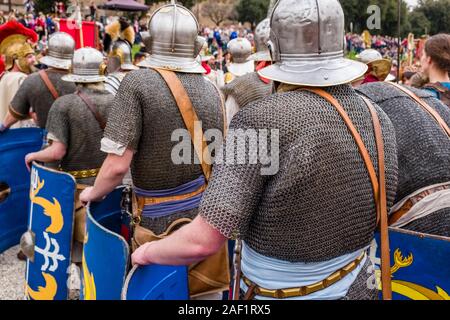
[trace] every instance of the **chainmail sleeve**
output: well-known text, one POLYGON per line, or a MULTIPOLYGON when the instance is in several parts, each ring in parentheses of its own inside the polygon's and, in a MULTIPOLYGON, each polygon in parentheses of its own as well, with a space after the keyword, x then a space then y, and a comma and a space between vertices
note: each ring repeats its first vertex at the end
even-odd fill
MULTIPOLYGON (((232 121, 222 149, 218 152, 211 179, 207 189, 203 197, 200 209, 200 214, 206 221, 223 235, 230 239, 243 238, 247 232, 253 215, 257 210, 258 205, 261 198, 264 193, 264 187, 267 176, 261 174, 262 165, 259 161, 255 164, 247 159, 257 156, 257 148, 252 148, 250 143, 251 135, 246 133, 256 128, 251 124, 251 120, 244 112, 235 116, 232 121), (246 154, 246 164, 240 164, 239 157, 246 154), (239 142, 245 141, 245 149, 240 148, 239 142), (230 158, 235 159, 230 162, 230 158)), ((264 152, 268 152, 265 145, 264 152)), ((270 147, 270 139, 268 144, 270 147)))
POLYGON ((49 112, 46 127, 47 132, 48 130, 48 139, 61 142, 67 146, 69 145, 70 137, 70 120, 66 108, 63 107, 71 103, 68 101, 72 95, 68 96, 62 97, 56 100, 49 112))
MULTIPOLYGON (((131 72, 125 77, 120 86, 110 111, 106 128, 105 127, 104 139, 118 146, 127 147, 137 151, 142 130, 142 115, 140 91, 138 89, 138 78, 134 72, 131 72)), ((102 141, 102 151, 106 142, 102 141)))
POLYGON ((34 92, 32 83, 34 78, 30 78, 25 79, 11 102, 10 106, 12 110, 12 115, 20 119, 27 118, 31 107, 29 96, 29 94, 34 92))

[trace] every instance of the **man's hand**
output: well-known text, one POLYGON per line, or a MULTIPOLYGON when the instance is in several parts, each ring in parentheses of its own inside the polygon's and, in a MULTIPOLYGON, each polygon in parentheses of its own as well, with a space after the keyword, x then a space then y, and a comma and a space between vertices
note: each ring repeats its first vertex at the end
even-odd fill
POLYGON ((9 128, 7 127, 2 123, 1 125, 0 123, 0 134, 1 134, 8 131, 9 128))
POLYGON ((90 202, 98 202, 102 201, 105 197, 96 197, 94 194, 94 187, 89 187, 82 191, 82 192, 80 195, 80 200, 83 205, 84 206, 88 206, 86 205, 90 202))
POLYGON ((133 265, 147 265, 151 264, 150 260, 148 258, 148 254, 147 252, 148 248, 155 242, 148 242, 138 248, 131 256, 133 265))
POLYGON ((36 160, 35 155, 37 154, 33 153, 28 153, 30 154, 27 154, 25 158, 25 162, 26 166, 29 171, 31 170, 31 166, 32 162, 36 160))

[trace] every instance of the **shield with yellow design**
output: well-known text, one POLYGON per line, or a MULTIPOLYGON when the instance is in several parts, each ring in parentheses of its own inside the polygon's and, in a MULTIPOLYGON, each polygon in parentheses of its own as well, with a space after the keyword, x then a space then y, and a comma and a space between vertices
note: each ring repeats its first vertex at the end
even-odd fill
POLYGON ((123 188, 118 188, 110 194, 101 203, 91 203, 87 209, 87 221, 86 236, 83 253, 82 274, 82 299, 87 300, 120 300, 120 296, 127 272, 129 256, 129 247, 126 241, 120 234, 123 224, 123 215, 121 205, 122 194, 123 188))
MULTIPOLYGON (((389 235, 391 258, 392 288, 394 300, 450 300, 450 238, 436 236, 414 232, 396 228, 390 228, 389 235)), ((376 239, 371 248, 371 257, 376 266, 380 266, 379 234, 377 234, 376 239)))
POLYGON ((19 244, 20 236, 27 230, 27 222, 29 201, 28 198, 29 193, 30 173, 27 169, 24 161, 26 154, 40 150, 43 143, 44 131, 37 128, 23 128, 21 129, 11 129, 4 133, 0 134, 0 253, 13 246, 19 244))
POLYGON ((71 175, 44 167, 33 163, 31 174, 31 182, 29 194, 30 202, 28 230, 22 238, 21 245, 22 249, 28 258, 26 272, 26 294, 29 299, 36 300, 64 300, 68 298, 68 272, 71 260, 74 219, 74 199, 76 188, 76 182, 71 175))

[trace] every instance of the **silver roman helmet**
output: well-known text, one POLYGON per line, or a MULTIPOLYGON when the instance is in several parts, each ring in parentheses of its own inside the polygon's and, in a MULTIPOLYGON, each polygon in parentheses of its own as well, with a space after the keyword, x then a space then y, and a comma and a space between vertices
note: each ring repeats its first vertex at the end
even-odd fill
POLYGON ((270 39, 270 18, 274 8, 277 0, 271 0, 269 4, 268 13, 267 18, 261 21, 257 26, 255 30, 255 39, 256 53, 255 53, 249 57, 249 60, 260 61, 271 61, 270 51, 269 50, 267 44, 270 39))
POLYGON ((270 18, 266 18, 258 24, 255 30, 255 40, 256 52, 248 58, 249 60, 260 61, 271 61, 270 51, 267 46, 267 44, 270 39, 270 18))
POLYGON ((241 76, 254 71, 254 62, 248 60, 248 59, 252 53, 252 47, 251 42, 244 38, 238 38, 231 40, 228 44, 227 48, 230 53, 232 58, 232 62, 228 68, 229 72, 237 76, 241 76))
POLYGON ((39 59, 39 62, 46 65, 50 67, 61 69, 69 70, 70 69, 75 48, 75 42, 73 38, 68 34, 63 32, 54 32, 50 37, 48 43, 48 51, 47 55, 39 59))
POLYGON ((63 76, 62 78, 64 81, 80 83, 91 83, 104 82, 106 78, 105 75, 106 64, 104 62, 104 58, 102 54, 97 50, 93 48, 85 47, 86 48, 81 48, 75 51, 72 63, 72 68, 70 74, 63 76))
MULTIPOLYGON (((389 77, 392 65, 391 61, 383 58, 381 54, 375 49, 366 49, 358 55, 357 54, 357 58, 360 62, 364 63, 370 67, 371 73, 375 76, 381 81, 387 80, 388 76, 389 77)), ((392 75, 388 81, 392 81, 392 75)))
POLYGON ((117 60, 117 65, 119 65, 121 70, 128 71, 140 69, 132 64, 132 50, 130 45, 125 41, 121 40, 116 40, 113 44, 111 51, 108 56, 108 59, 112 59, 117 60))
POLYGON ((365 74, 368 68, 365 64, 344 58, 344 16, 342 8, 338 0, 278 0, 271 17, 271 36, 268 44, 275 64, 259 71, 260 76, 279 82, 296 85, 323 87, 349 83, 365 74))
POLYGON ((205 73, 204 68, 196 60, 203 46, 205 39, 198 36, 199 26, 198 22, 193 13, 186 8, 175 3, 173 3, 162 7, 155 11, 151 17, 149 23, 149 35, 145 41, 146 51, 151 55, 137 65, 141 67, 166 69, 178 72, 193 73, 205 73))

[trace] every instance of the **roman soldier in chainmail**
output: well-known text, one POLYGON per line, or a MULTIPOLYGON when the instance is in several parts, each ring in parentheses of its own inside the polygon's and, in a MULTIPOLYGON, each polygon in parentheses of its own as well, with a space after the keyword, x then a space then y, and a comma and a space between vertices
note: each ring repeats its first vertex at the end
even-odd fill
POLYGON ((107 91, 114 95, 116 95, 122 81, 129 71, 140 69, 132 64, 132 53, 130 44, 125 40, 118 40, 113 43, 111 51, 108 56, 108 75, 106 79, 105 87, 107 91))
POLYGON ((257 74, 258 71, 270 65, 271 63, 271 57, 267 45, 270 35, 270 19, 266 18, 256 26, 255 33, 256 53, 250 56, 247 60, 256 62, 256 71, 248 73, 237 78, 225 85, 222 89, 226 100, 227 120, 229 124, 236 113, 241 109, 251 102, 258 100, 272 94, 273 90, 273 82, 269 79, 264 78, 257 74))
MULTIPOLYGON (((34 65, 36 62, 35 57, 35 53, 31 44, 37 42, 38 36, 35 32, 25 27, 14 19, 0 26, 0 55, 3 55, 5 59, 5 68, 6 72, 2 75, 0 82, 0 121, 3 121, 10 108, 11 101, 27 76, 35 70, 34 65)), ((14 127, 30 126, 32 122, 23 121, 14 127)), ((0 124, 0 133, 7 130, 7 126, 0 124)))
MULTIPOLYGON (((213 176, 201 204, 199 217, 190 224, 167 238, 139 249, 132 257, 134 263, 180 265, 214 253, 227 238, 242 239, 242 250, 240 282, 243 297, 249 299, 377 299, 377 287, 370 284, 374 273, 366 251, 374 238, 379 208, 384 212, 393 204, 397 181, 397 158, 394 128, 386 114, 378 107, 359 96, 349 83, 366 73, 367 66, 359 62, 345 59, 343 50, 344 18, 342 8, 337 0, 308 1, 279 0, 271 17, 271 39, 270 43, 276 63, 260 71, 260 75, 275 81, 278 93, 249 104, 233 117, 222 153, 233 159, 244 157, 232 146, 239 131, 247 132, 245 155, 252 159, 246 162, 226 161, 215 164, 213 176), (256 149, 250 138, 256 129, 262 136, 256 149), (270 162, 264 156, 254 161, 261 149, 274 156, 270 162), (265 170, 269 164, 278 164, 278 170, 265 170), (266 132, 273 132, 268 139, 266 132)), ((386 222, 387 215, 380 214, 380 220, 386 222)))
POLYGON ((135 32, 133 26, 128 22, 126 18, 120 17, 118 20, 114 21, 105 27, 105 36, 103 42, 103 47, 105 52, 110 52, 115 42, 119 40, 123 40, 128 42, 132 46, 135 40, 135 32))
POLYGON ((56 32, 50 36, 47 55, 40 58, 39 62, 47 66, 48 68, 32 74, 26 78, 11 102, 10 109, 7 117, 4 122, 5 126, 9 127, 18 121, 29 118, 30 111, 34 113, 36 123, 40 128, 44 129, 46 125, 48 113, 55 100, 62 96, 75 92, 76 88, 75 84, 61 79, 64 75, 67 75, 71 66, 75 43, 72 37, 66 33, 60 32, 56 32))
POLYGON ((360 62, 365 63, 368 67, 366 74, 358 80, 362 84, 383 81, 390 81, 394 78, 390 74, 392 64, 390 60, 384 59, 378 51, 374 49, 366 49, 357 56, 357 58, 360 62))
POLYGON ((255 70, 253 61, 249 61, 248 59, 252 53, 252 46, 249 40, 245 38, 235 38, 228 43, 227 48, 231 56, 231 63, 227 67, 228 71, 225 75, 225 85, 231 82, 237 78, 242 76, 255 70))
MULTIPOLYGON (((250 73, 254 73, 255 68, 253 60, 248 60, 252 52, 252 47, 250 42, 244 38, 238 38, 231 40, 228 44, 228 49, 232 57, 232 61, 228 68, 228 73, 225 74, 225 85, 222 89, 222 91, 226 97, 225 102, 226 113, 228 125, 232 118, 239 110, 239 103, 233 95, 229 94, 234 87, 230 85, 237 79, 250 73)), ((246 102, 244 101, 240 101, 241 104, 246 102)))
MULTIPOLYGON (((196 60, 205 40, 198 36, 199 25, 193 13, 182 6, 173 3, 156 10, 149 22, 149 34, 146 38, 146 50, 151 54, 138 65, 143 69, 129 72, 123 80, 114 101, 100 149, 108 154, 93 188, 86 189, 81 196, 82 202, 98 201, 119 185, 131 165, 135 204, 133 209, 134 233, 132 242, 134 249, 156 238, 162 238, 197 216, 199 204, 210 175, 209 149, 213 146, 202 138, 202 133, 211 130, 222 135, 224 128, 224 112, 220 92, 212 83, 203 77, 204 69, 196 60), (181 140, 187 147, 187 159, 179 159, 179 152, 175 151, 181 140)), ((229 288, 229 268, 226 247, 213 258, 215 263, 210 264, 206 261, 191 267, 189 282, 191 297, 221 293, 229 288)))
MULTIPOLYGON (((62 77, 63 81, 77 84, 76 92, 58 98, 53 104, 48 115, 46 126, 47 136, 50 146, 42 151, 28 154, 25 160, 28 166, 34 161, 46 163, 51 162, 59 162, 59 169, 69 173, 76 179, 77 183, 75 223, 74 237, 77 245, 74 252, 81 248, 84 239, 85 219, 85 211, 78 198, 81 191, 87 186, 92 185, 106 156, 100 149, 100 143, 113 99, 113 96, 104 89, 104 71, 106 67, 103 62, 103 56, 98 50, 91 48, 82 48, 74 51, 71 73, 62 77)), ((79 260, 82 255, 76 254, 75 261, 79 260)))
POLYGON ((450 236, 450 128, 450 111, 448 107, 435 98, 432 92, 388 83, 374 83, 360 86, 357 90, 379 105, 389 117, 395 127, 398 151, 399 180, 395 204, 390 213, 390 224, 394 227, 398 227, 418 232, 448 237, 450 236), (424 107, 423 102, 431 109, 431 113, 424 107), (438 118, 432 115, 433 111, 438 114, 438 118))

